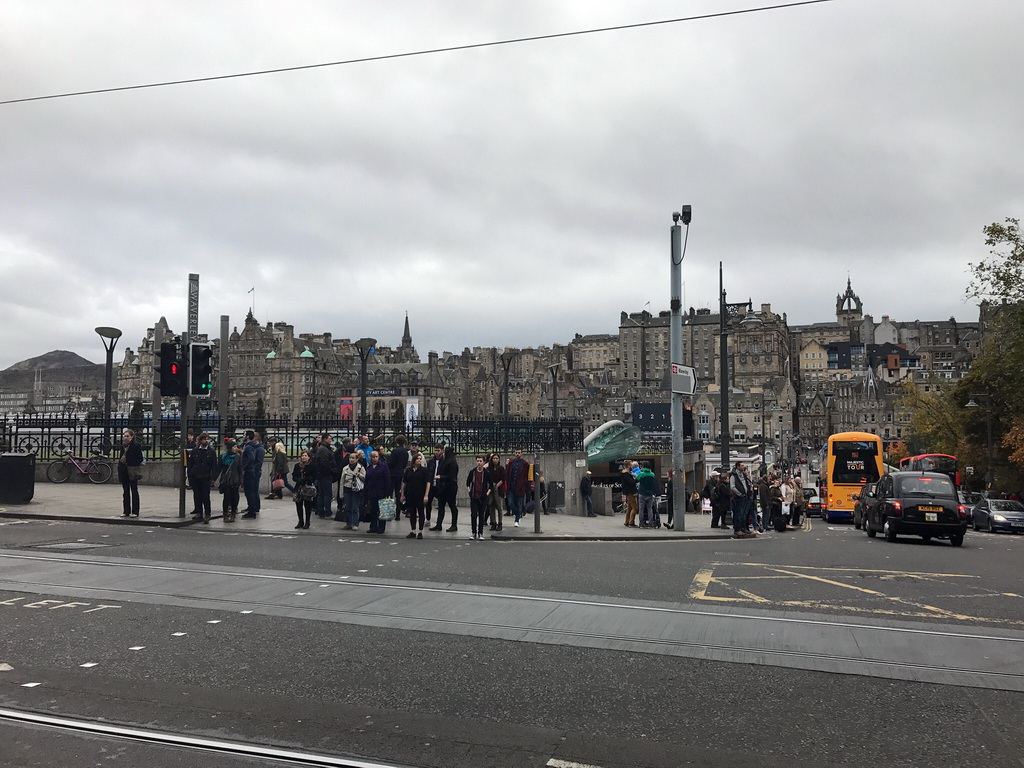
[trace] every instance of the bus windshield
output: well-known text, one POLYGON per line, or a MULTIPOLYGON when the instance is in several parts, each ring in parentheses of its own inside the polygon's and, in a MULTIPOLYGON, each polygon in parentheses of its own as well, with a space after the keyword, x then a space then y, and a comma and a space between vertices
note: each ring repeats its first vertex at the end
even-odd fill
POLYGON ((868 482, 874 482, 879 479, 877 446, 871 443, 855 441, 837 441, 832 443, 832 452, 834 459, 831 483, 837 485, 862 485, 868 482))

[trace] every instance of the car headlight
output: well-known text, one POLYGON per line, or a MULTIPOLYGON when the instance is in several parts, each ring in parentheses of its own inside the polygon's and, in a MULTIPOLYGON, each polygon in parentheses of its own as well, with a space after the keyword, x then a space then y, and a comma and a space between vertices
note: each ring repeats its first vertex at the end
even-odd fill
POLYGON ((1002 515, 998 514, 994 514, 991 518, 995 521, 1001 522, 1005 522, 1006 518, 1002 515))

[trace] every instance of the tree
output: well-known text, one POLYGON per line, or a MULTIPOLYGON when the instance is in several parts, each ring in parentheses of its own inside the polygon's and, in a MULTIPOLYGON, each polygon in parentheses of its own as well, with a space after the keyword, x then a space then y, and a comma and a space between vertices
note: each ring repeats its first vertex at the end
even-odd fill
POLYGON ((258 398, 256 403, 255 418, 259 419, 263 419, 266 417, 266 413, 265 406, 263 398, 258 398))
POLYGON ((1015 303, 1024 300, 1024 246, 1018 218, 1006 218, 1004 224, 992 223, 983 228, 986 238, 985 243, 990 249, 991 258, 969 266, 973 277, 967 289, 967 297, 987 299, 991 298, 1006 302, 1015 303))
POLYGON ((133 403, 129 416, 133 420, 141 422, 144 415, 143 403, 141 399, 136 398, 133 403))

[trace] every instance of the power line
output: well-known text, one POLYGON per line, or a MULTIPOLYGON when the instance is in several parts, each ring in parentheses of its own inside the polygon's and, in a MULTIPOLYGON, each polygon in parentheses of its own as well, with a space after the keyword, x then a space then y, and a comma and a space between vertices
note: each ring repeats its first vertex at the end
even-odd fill
POLYGON ((802 0, 797 2, 699 15, 694 16, 573 31, 430 49, 329 62, 229 74, 70 92, 0 101, 0 106, 28 102, 170 86, 257 76, 396 59, 538 41, 670 24, 790 8, 833 1, 829 0, 802 0))

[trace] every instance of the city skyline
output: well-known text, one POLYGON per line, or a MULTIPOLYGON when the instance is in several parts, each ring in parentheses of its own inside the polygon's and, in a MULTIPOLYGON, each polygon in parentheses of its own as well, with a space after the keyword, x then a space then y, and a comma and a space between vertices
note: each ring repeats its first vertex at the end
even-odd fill
POLYGON ((11 5, 0 33, 8 76, 0 88, 0 103, 64 93, 347 60, 663 21, 672 23, 252 77, 0 105, 0 156, 8 180, 0 194, 0 369, 48 349, 68 349, 94 360, 103 353, 92 328, 113 325, 135 339, 159 317, 184 328, 188 273, 201 274, 200 332, 214 336, 222 313, 240 325, 252 304, 259 319, 285 317, 298 328, 372 337, 410 312, 420 349, 548 345, 567 327, 584 334, 607 332, 620 309, 668 306, 670 216, 685 203, 694 209, 684 264, 685 306, 716 309, 720 260, 730 299, 770 303, 797 325, 825 316, 849 275, 869 312, 909 319, 974 318, 977 309, 965 299, 969 264, 987 257, 982 227, 1021 212, 1019 173, 1009 158, 1018 155, 1021 103, 1005 94, 1005 74, 1024 64, 1018 41, 1024 20, 1011 3, 830 2, 730 15, 754 7, 720 0, 550 3, 533 0, 515 4, 438 2, 249 4, 227 1, 197 17, 191 6, 140 1, 132 14, 105 0, 88 5, 59 2, 11 5))

